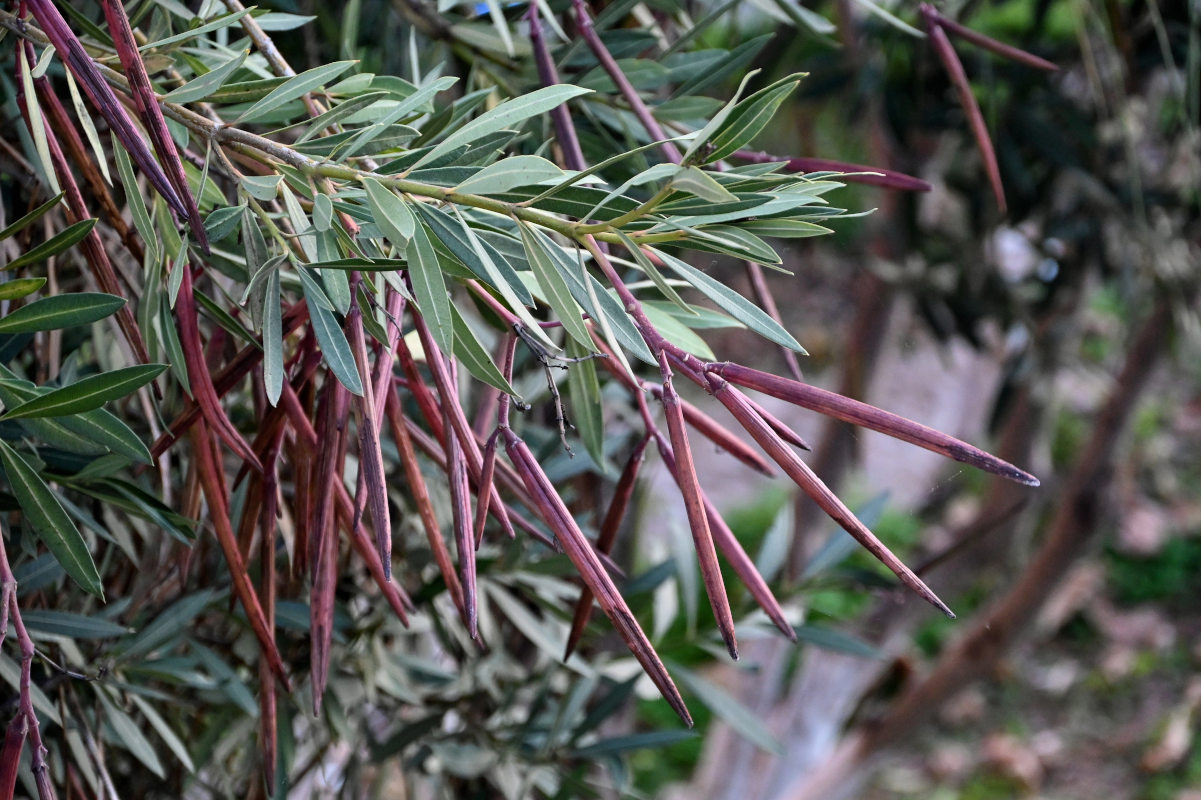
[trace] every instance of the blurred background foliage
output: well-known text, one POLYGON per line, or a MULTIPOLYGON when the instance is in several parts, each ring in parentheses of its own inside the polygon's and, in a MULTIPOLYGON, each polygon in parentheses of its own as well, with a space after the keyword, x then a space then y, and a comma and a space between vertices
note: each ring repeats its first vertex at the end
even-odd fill
MULTIPOLYGON (((1117 796, 1185 800, 1201 781, 1201 745, 1193 736, 1201 702, 1201 619, 1193 601, 1201 574, 1201 379, 1195 287, 1201 256, 1201 10, 1196 1, 1000 0, 940 5, 943 15, 1058 64, 1052 76, 955 41, 996 150, 1009 211, 997 210, 960 102, 932 48, 864 0, 804 2, 799 25, 777 3, 646 2, 609 4, 610 46, 633 59, 653 45, 647 22, 685 14, 703 21, 698 47, 743 48, 765 82, 799 71, 809 74, 755 146, 767 152, 886 167, 929 182, 929 192, 903 192, 850 183, 831 202, 875 214, 835 221, 833 237, 795 242, 781 253, 796 276, 769 276, 786 325, 809 350, 805 378, 929 422, 949 408, 951 433, 983 443, 1043 478, 1044 489, 1025 497, 980 474, 877 450, 839 424, 795 423, 814 445, 814 469, 959 612, 959 621, 934 619, 806 503, 779 486, 724 480, 718 456, 702 456, 701 473, 739 538, 799 624, 799 647, 768 639, 751 599, 730 587, 745 655, 732 666, 710 625, 686 530, 654 479, 640 493, 641 516, 617 545, 629 602, 688 696, 699 700, 694 733, 683 729, 605 624, 593 624, 578 654, 560 661, 577 590, 566 562, 535 545, 488 539, 479 554, 481 653, 460 625, 403 489, 395 489, 417 610, 408 629, 360 592, 366 573, 348 568, 340 577, 330 684, 321 718, 312 718, 303 686, 279 701, 279 785, 264 788, 257 774, 257 650, 245 626, 226 619, 231 603, 212 543, 196 542, 188 585, 147 584, 123 561, 126 576, 84 620, 54 609, 62 573, 23 538, 10 551, 34 639, 50 654, 35 665, 53 771, 71 796, 119 796, 556 797, 619 796, 953 798, 1117 796), (1012 636, 965 667, 957 644, 996 619, 1013 622, 1012 636), (1005 605, 1015 586, 1040 585, 1032 610, 1005 605), (1125 381, 1130 360, 1156 367, 1125 381), (1082 515, 1064 536, 1063 507, 1082 515), (1130 407, 1116 416, 1105 414, 1114 397, 1130 407), (980 682, 940 680, 957 669, 980 682), (1092 444, 1110 438, 1098 464, 1092 444)), ((274 39, 298 71, 345 57, 378 74, 423 74, 438 65, 476 85, 534 85, 526 40, 498 36, 501 26, 520 31, 526 3, 262 2, 261 7, 315 19, 274 39)), ((129 488, 121 505, 84 504, 72 511, 127 550, 162 526, 189 540, 196 499, 177 516, 129 488)), ((560 454, 551 425, 527 434, 580 517, 603 514, 601 479, 560 454)), ((276 607, 280 651, 286 662, 308 663, 308 608, 283 601, 276 607)), ((744 334, 714 331, 721 353, 779 371, 779 356, 744 334)), ((576 120, 590 161, 632 144, 595 120, 576 120)), ((591 62, 580 46, 557 49, 567 83, 584 79, 591 62)), ((750 296, 740 263, 716 255, 706 269, 750 296)), ((5 145, 19 148, 10 69, 5 69, 5 145)), ((76 359, 106 363, 103 340, 82 337, 76 359)), ((728 98, 742 75, 732 71, 705 91, 728 98)), ((436 508, 449 518, 449 494, 430 473, 436 508)), ((15 688, 16 661, 1 655, 0 677, 15 688)), ((894 4, 890 12, 917 25, 913 4, 894 4)), ((5 720, 15 711, 15 694, 0 694, 5 720)), ((130 4, 135 23, 157 3, 130 4)), ((0 187, 15 196, 16 171, 0 187)))

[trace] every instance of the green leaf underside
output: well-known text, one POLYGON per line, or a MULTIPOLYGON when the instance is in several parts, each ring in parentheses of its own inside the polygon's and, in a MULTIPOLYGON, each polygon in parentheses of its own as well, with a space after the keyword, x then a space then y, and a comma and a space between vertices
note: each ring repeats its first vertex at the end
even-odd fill
POLYGON ((790 334, 764 311, 737 292, 675 257, 659 251, 653 251, 673 270, 732 316, 760 335, 776 343, 800 353, 807 354, 803 347, 790 334))
POLYGON ((324 359, 337 379, 352 393, 359 396, 364 395, 364 388, 349 344, 344 333, 333 312, 332 306, 317 282, 304 267, 298 270, 314 331, 324 359))

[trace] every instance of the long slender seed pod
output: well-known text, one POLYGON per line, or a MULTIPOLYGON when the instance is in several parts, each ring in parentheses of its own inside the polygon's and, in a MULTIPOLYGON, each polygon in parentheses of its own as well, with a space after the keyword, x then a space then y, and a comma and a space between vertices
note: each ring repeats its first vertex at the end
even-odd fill
MULTIPOLYGON (((729 564, 756 602, 783 634, 793 642, 797 641, 795 630, 788 622, 781 606, 752 560, 707 495, 701 492, 715 546, 729 564)), ((660 434, 656 433, 655 438, 660 454, 670 474, 676 475, 676 463, 669 444, 660 434)))
POLYGON ((892 571, 908 587, 948 616, 954 619, 954 614, 920 578, 915 574, 866 528, 841 501, 755 412, 745 398, 720 377, 710 374, 708 378, 715 397, 719 399, 795 483, 829 516, 837 522, 866 549, 892 571))
MULTIPOLYGON (((470 492, 464 454, 457 436, 447 436, 448 469, 447 474, 450 491, 453 527, 458 554, 461 583, 463 590, 468 632, 473 639, 478 639, 478 611, 476 577, 475 546, 472 534, 472 518, 470 504, 470 492)), ((444 422, 448 428, 453 424, 447 417, 444 422)), ((448 417, 449 413, 444 405, 444 416, 448 417)))
POLYGON ((906 418, 839 394, 741 365, 728 362, 706 365, 706 370, 742 387, 751 389, 840 420, 886 434, 978 468, 1030 486, 1039 486, 1039 480, 1032 475, 974 446, 906 418))
POLYGON ((999 209, 1002 214, 1006 213, 1007 205, 996 155, 983 114, 973 92, 965 70, 943 27, 927 19, 926 29, 930 43, 956 91, 961 106, 966 114, 999 209))
MULTIPOLYGON (((378 553, 387 576, 391 576, 392 535, 384 466, 376 413, 375 384, 372 378, 361 315, 357 305, 353 305, 345 322, 350 334, 350 341, 365 392, 354 400, 357 414, 360 474, 365 487, 367 503, 370 508, 378 553)), ((356 504, 354 527, 358 526, 359 510, 356 504)))
POLYGON ((467 614, 462 587, 436 518, 424 478, 421 473, 412 439, 402 412, 398 391, 393 383, 387 395, 386 413, 399 453, 399 459, 425 531, 429 545, 451 597, 463 620, 467 625, 467 614))
MULTIPOLYGON (((426 361, 437 387, 451 432, 446 436, 454 435, 458 438, 464 454, 469 475, 478 483, 481 476, 482 453, 459 399, 457 388, 451 377, 446 361, 421 315, 415 311, 412 316, 426 355, 426 361)), ((511 539, 515 537, 515 532, 504 505, 501 501, 496 488, 492 487, 490 505, 494 510, 502 528, 511 539)))
MULTIPOLYGON (((353 547, 365 564, 390 606, 404 625, 409 626, 407 609, 412 607, 412 602, 398 585, 391 582, 385 573, 377 551, 361 529, 353 529, 352 524, 354 513, 353 504, 346 487, 340 483, 336 483, 336 511, 343 521, 353 547)), ((304 413, 299 400, 291 386, 284 383, 280 404, 286 411, 300 444, 296 452, 306 455, 306 465, 317 453, 318 436, 309 419, 304 413)), ((310 511, 309 507, 298 504, 294 516, 298 519, 305 519, 310 511)), ((303 543, 298 535, 296 551, 299 557, 303 543)), ((297 526, 297 531, 307 530, 307 526, 297 526)))
MULTIPOLYGON (((601 527, 596 546, 598 552, 607 554, 611 552, 618 531, 625 517, 636 486, 638 473, 645 458, 645 454, 650 438, 644 436, 635 447, 630 456, 615 487, 614 494, 601 527)), ((586 587, 582 589, 574 610, 572 623, 563 659, 568 660, 582 636, 590 617, 594 598, 592 592, 586 587)))
MULTIPOLYGON (((777 471, 756 450, 719 422, 694 405, 681 398, 680 402, 686 423, 692 428, 727 453, 761 474, 773 478, 777 471)), ((657 397, 661 396, 662 388, 658 386, 649 386, 651 392, 657 397)))
POLYGON ((94 106, 106 120, 133 160, 172 209, 183 218, 188 218, 188 208, 181 200, 112 89, 105 81, 79 40, 51 0, 27 0, 27 5, 67 67, 72 73, 94 106))
POLYGON ((804 450, 808 451, 812 449, 806 441, 790 427, 768 411, 759 403, 750 397, 746 397, 747 402, 751 405, 759 416, 785 441, 804 450))
POLYGON ((489 436, 484 447, 478 493, 477 508, 473 534, 475 546, 478 550, 481 544, 488 514, 495 474, 497 445, 499 436, 499 428, 489 436))
POLYGON ((1059 67, 1053 63, 1028 52, 988 37, 956 21, 944 16, 929 4, 923 3, 919 5, 919 12, 924 19, 944 28, 950 33, 1010 60, 1044 71, 1058 71, 1059 67))
MULTIPOLYGON (((262 346, 247 344, 211 379, 217 398, 222 397, 241 381, 261 360, 264 352, 262 346)), ((167 429, 158 437, 150 448, 152 456, 156 460, 190 428, 203 413, 200 404, 194 400, 188 400, 183 410, 173 419, 167 429)), ((304 300, 300 300, 288 308, 282 316, 282 336, 287 337, 297 330, 308 318, 308 309, 304 300)))
POLYGON ((720 632, 732 659, 738 660, 733 618, 703 503, 679 398, 672 385, 672 376, 666 353, 660 352, 660 368, 664 379, 661 399, 677 464, 676 479, 684 502, 705 588, 720 632))
POLYGON ((191 267, 186 262, 178 267, 183 270, 175 312, 181 347, 184 354, 190 386, 195 400, 206 422, 221 439, 257 472, 262 469, 257 456, 226 416, 223 410, 204 357, 196 305, 193 294, 191 267))
POLYGON ((349 392, 340 382, 328 377, 324 386, 324 438, 319 439, 316 501, 310 524, 313 578, 310 592, 311 674, 313 714, 319 714, 327 682, 331 650, 339 547, 334 518, 337 487, 341 485, 348 437, 347 425, 349 417, 349 392))
POLYGON ((210 517, 230 573, 235 595, 241 603, 264 656, 275 674, 287 691, 291 691, 291 685, 282 660, 266 622, 262 607, 250 581, 245 564, 240 555, 229 518, 226 491, 217 456, 215 444, 208 435, 207 426, 201 421, 192 429, 193 453, 201 485, 208 503, 210 517))
MULTIPOLYGON (((44 127, 45 137, 52 161, 67 203, 66 216, 72 224, 90 217, 85 201, 59 143, 54 125, 48 120, 44 127)), ((99 287, 105 292, 122 297, 126 296, 118 282, 117 275, 97 230, 93 228, 80 244, 83 254, 99 287)), ((142 363, 149 363, 150 359, 144 340, 135 320, 131 309, 127 303, 115 314, 118 326, 133 352, 135 358, 142 363)), ((34 85, 42 107, 52 106, 58 102, 46 78, 34 79, 34 85)), ((31 122, 21 95, 19 103, 27 121, 31 122)), ((24 46, 31 57, 33 48, 26 42, 24 46)), ((67 130, 74 130, 69 124, 67 130)))
POLYGON ((594 549, 579 529, 570 513, 526 445, 508 428, 504 428, 506 451, 526 486, 530 497, 539 497, 546 514, 544 520, 555 532, 562 544, 565 552, 631 651, 672 708, 688 726, 692 726, 692 719, 672 679, 615 585, 602 565, 594 549))
POLYGON ((179 199, 185 207, 185 215, 196 241, 205 252, 210 252, 207 236, 196 202, 190 191, 183 165, 160 108, 138 49, 128 17, 120 0, 101 0, 101 4, 120 60, 128 80, 134 106, 140 117, 169 180, 179 199))

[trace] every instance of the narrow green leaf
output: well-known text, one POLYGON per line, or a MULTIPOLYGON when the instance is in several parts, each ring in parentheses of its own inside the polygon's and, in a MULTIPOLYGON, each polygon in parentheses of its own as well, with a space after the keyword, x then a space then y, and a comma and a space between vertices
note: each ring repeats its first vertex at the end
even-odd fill
MULTIPOLYGON (((221 207, 215 209, 206 216, 204 224, 206 234, 211 242, 217 242, 232 234, 242 221, 242 213, 246 207, 243 203, 239 205, 221 207)), ((172 297, 178 292, 176 287, 172 292, 172 297)), ((174 269, 171 278, 175 278, 174 269)))
POLYGON ((868 659, 880 659, 884 657, 881 651, 867 642, 853 635, 837 630, 809 624, 795 626, 794 630, 799 640, 823 649, 841 652, 868 659))
POLYGON ((680 742, 696 738, 700 735, 690 729, 651 731, 603 739, 592 744, 572 751, 574 757, 590 761, 607 757, 620 755, 636 750, 665 748, 680 742))
MULTIPOLYGON (((151 456, 145 444, 119 418, 102 408, 81 414, 55 419, 40 419, 32 418, 20 420, 19 424, 33 436, 49 445, 75 453, 94 455, 109 451, 143 463, 150 463, 151 456)), ((0 381, 0 402, 9 407, 14 407, 46 392, 30 382, 17 380, 15 375, 6 369, 0 368, 3 377, 0 381)))
POLYGON ((504 158, 484 168, 458 186, 455 191, 461 193, 483 195, 504 192, 520 186, 537 185, 553 181, 560 181, 567 175, 561 168, 546 159, 531 155, 517 155, 504 158))
POLYGON ((721 110, 717 112, 705 127, 698 131, 683 156, 683 163, 687 164, 694 163, 696 154, 703 153, 703 148, 724 123, 737 105, 744 89, 752 78, 760 71, 752 70, 744 75, 738 88, 730 100, 721 110))
POLYGON ((4 270, 16 270, 30 265, 39 263, 77 244, 91 232, 97 220, 93 218, 74 223, 61 231, 50 239, 34 247, 0 268, 4 270))
POLYGON ((97 617, 54 610, 27 609, 22 611, 22 619, 36 639, 39 633, 44 636, 61 636, 74 639, 98 639, 124 636, 130 632, 128 628, 97 617))
POLYGON ((880 5, 870 0, 852 0, 858 5, 866 10, 870 13, 879 17, 890 25, 916 38, 926 38, 923 32, 903 21, 898 17, 880 5))
POLYGON ((132 691, 128 696, 155 731, 189 773, 195 773, 195 768, 186 747, 182 741, 148 701, 132 691))
POLYGON ((129 208, 134 225, 146 250, 147 261, 157 263, 162 252, 150 215, 135 174, 131 159, 120 140, 114 133, 111 137, 113 157, 116 163, 125 195, 125 204, 129 208))
POLYGON ((10 334, 52 330, 91 323, 109 316, 124 306, 125 300, 117 296, 99 293, 73 293, 53 296, 41 299, 22 307, 0 319, 0 333, 10 334))
POLYGON ((365 393, 351 349, 343 331, 332 311, 332 307, 318 284, 305 268, 298 268, 299 273, 312 324, 325 361, 330 367, 336 378, 352 393, 360 397, 365 393))
MULTIPOLYGON (((594 463, 604 470, 606 462, 604 452, 604 422, 599 380, 594 360, 589 359, 568 364, 568 394, 570 402, 570 418, 594 463)), ((573 358, 586 356, 591 351, 581 347, 575 341, 568 341, 566 351, 568 356, 573 358)))
POLYGON ((163 101, 178 103, 190 103, 205 99, 223 85, 235 71, 241 67, 249 53, 248 49, 241 52, 210 71, 190 81, 184 85, 170 92, 163 97, 163 101))
POLYGON ((142 45, 138 49, 140 53, 148 50, 162 47, 202 36, 210 32, 223 29, 231 26, 253 9, 244 9, 217 18, 194 28, 190 28, 180 33, 142 45))
POLYGON ((780 238, 804 238, 833 233, 832 229, 808 221, 793 219, 762 219, 748 221, 741 224, 741 228, 758 236, 780 238))
POLYGON ((367 178, 362 181, 365 188, 369 206, 376 223, 392 243, 403 250, 413 236, 416 228, 416 219, 404 200, 374 178, 367 178))
POLYGON ((55 557, 67 573, 81 588, 103 599, 104 595, 103 586, 85 541, 48 486, 28 462, 5 442, 0 441, 0 458, 10 485, 26 521, 55 557))
POLYGON ((799 76, 794 76, 792 80, 775 84, 752 95, 738 104, 711 140, 711 149, 707 150, 704 159, 704 163, 719 161, 747 145, 758 136, 771 120, 784 100, 794 91, 799 82, 799 76))
POLYGON ((538 232, 523 222, 519 225, 523 243, 527 257, 543 293, 554 312, 568 334, 592 353, 591 339, 581 317, 581 310, 573 297, 563 276, 559 271, 548 248, 548 243, 542 241, 538 232))
POLYGON ((724 690, 694 672, 675 665, 670 665, 671 672, 680 683, 749 742, 766 751, 777 755, 783 752, 782 745, 765 727, 763 718, 755 714, 724 690))
POLYGON ((97 694, 102 706, 101 713, 104 720, 112 729, 117 738, 132 755, 140 761, 153 773, 160 778, 165 777, 164 770, 153 747, 142 732, 140 727, 133 719, 110 700, 106 689, 98 688, 97 694))
POLYGON ((62 199, 64 193, 60 192, 49 200, 0 231, 0 241, 10 238, 39 219, 57 206, 62 199))
POLYGON ((713 178, 695 165, 681 168, 672 178, 671 183, 673 187, 679 190, 688 192, 702 199, 715 203, 722 203, 736 201, 736 197, 713 178))
POLYGON ((201 613, 213 598, 214 590, 205 589, 193 594, 188 595, 175 602, 144 627, 128 645, 119 645, 118 651, 124 660, 129 660, 152 652, 174 637, 183 635, 191 629, 190 623, 201 613))
POLYGON ((598 309, 604 317, 608 328, 612 331, 613 337, 632 353, 645 362, 653 365, 658 363, 623 306, 611 291, 604 288, 596 278, 588 274, 589 286, 597 300, 598 309))
POLYGON ((453 353, 454 327, 450 300, 441 269, 426 227, 423 222, 414 226, 413 235, 406 249, 406 257, 409 262, 409 273, 417 306, 429 327, 435 341, 444 353, 453 353))
POLYGON ((241 123, 264 117, 285 104, 327 83, 354 65, 356 61, 338 61, 310 69, 291 78, 265 96, 240 115, 235 122, 241 123))
POLYGON ((126 396, 152 381, 167 368, 165 364, 147 364, 124 368, 88 377, 71 384, 50 391, 13 408, 0 415, 0 419, 14 419, 26 417, 56 417, 73 415, 101 407, 106 402, 126 396))
POLYGON ((451 307, 454 329, 453 347, 455 356, 475 378, 519 399, 516 391, 503 376, 484 347, 480 343, 468 323, 452 303, 451 307))
POLYGON ((675 257, 660 251, 655 251, 669 267, 727 312, 753 330, 771 341, 806 355, 806 352, 792 335, 760 308, 737 292, 675 257))
POLYGON ((412 170, 437 158, 461 145, 470 143, 488 134, 513 127, 532 117, 551 110, 574 97, 589 93, 588 89, 560 84, 542 88, 501 103, 452 133, 413 165, 412 170))
POLYGON ((267 287, 263 301, 263 322, 262 339, 264 351, 264 383, 268 399, 272 406, 277 405, 282 389, 284 373, 281 310, 281 294, 279 274, 278 270, 271 270, 267 280, 267 287))
POLYGON ((245 176, 239 181, 243 190, 252 197, 261 202, 268 202, 275 199, 282 181, 282 175, 255 176, 245 176))
POLYGON ((313 221, 314 227, 320 232, 330 231, 333 219, 333 207, 332 202, 329 196, 319 192, 314 198, 313 221))
POLYGON ((33 81, 32 67, 28 63, 25 49, 18 46, 18 76, 21 82, 26 104, 26 109, 28 116, 28 130, 32 138, 43 175, 49 187, 56 194, 61 192, 54 165, 51 157, 46 133, 47 129, 33 81))
POLYGON ((0 283, 0 300, 9 300, 22 298, 39 290, 46 282, 46 278, 23 278, 0 283))
POLYGON ((683 300, 676 291, 666 280, 658 269, 637 244, 632 241, 625 233, 620 230, 616 232, 622 244, 663 295, 669 300, 687 313, 694 314, 692 307, 683 300))

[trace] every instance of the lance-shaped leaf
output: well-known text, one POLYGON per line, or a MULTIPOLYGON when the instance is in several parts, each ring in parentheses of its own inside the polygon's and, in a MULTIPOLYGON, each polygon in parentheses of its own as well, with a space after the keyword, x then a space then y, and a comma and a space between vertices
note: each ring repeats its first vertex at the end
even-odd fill
POLYGON ((172 209, 182 217, 188 218, 188 209, 177 194, 114 92, 105 81, 78 39, 51 0, 28 0, 28 6, 68 68, 82 87, 93 105, 104 117, 133 160, 172 209))
POLYGON ((19 269, 42 262, 51 257, 72 247, 84 239, 93 229, 97 220, 93 218, 81 220, 67 227, 46 241, 32 248, 3 266, 3 270, 10 271, 19 269))
POLYGON ((573 297, 566 280, 560 272, 549 249, 553 245, 535 229, 521 222, 520 231, 527 258, 547 301, 568 334, 586 348, 591 349, 591 338, 582 320, 580 309, 573 297))
POLYGON ((203 100, 222 86, 234 72, 241 67, 249 53, 249 50, 242 50, 223 63, 213 69, 164 95, 163 99, 168 102, 179 103, 190 103, 203 100))
POLYGON ((412 238, 406 249, 406 257, 409 263, 409 276, 415 301, 423 319, 427 322, 434 340, 445 353, 453 352, 454 327, 450 300, 442 270, 425 224, 420 222, 414 226, 412 238))
MULTIPOLYGON (((628 460, 615 487, 614 494, 601 526, 596 545, 598 552, 605 554, 610 553, 621 525, 624 520, 637 483, 637 478, 649 441, 649 437, 643 437, 635 447, 628 460)), ((583 634, 590 617, 594 599, 590 588, 584 587, 576 604, 563 660, 567 662, 583 634)))
POLYGON ((112 295, 99 293, 74 293, 47 297, 22 307, 0 319, 0 334, 28 333, 59 329, 94 322, 109 316, 124 306, 126 300, 112 295))
POLYGON ((0 283, 0 300, 10 300, 23 298, 39 290, 47 283, 47 278, 21 278, 0 283))
POLYGON ((336 318, 331 303, 317 282, 305 268, 298 269, 313 329, 321 349, 323 357, 338 381, 355 395, 363 396, 364 388, 349 343, 336 318))
POLYGON ((6 443, 0 440, 0 458, 11 489, 28 525, 46 545, 51 553, 71 578, 83 589, 103 599, 104 588, 85 541, 73 522, 46 483, 29 463, 6 443))
POLYGON ((664 263, 727 312, 760 335, 778 344, 805 355, 805 349, 783 327, 764 311, 737 292, 675 257, 657 250, 652 250, 664 263))
POLYGON ((647 674, 670 705, 687 725, 692 726, 692 719, 671 677, 592 547, 579 528, 570 512, 526 445, 508 428, 504 433, 507 452, 538 512, 555 533, 565 552, 594 596, 647 674))
POLYGON ((53 417, 73 415, 101 407, 104 403, 130 394, 153 380, 166 369, 166 364, 151 364, 124 368, 85 378, 72 384, 50 391, 17 406, 0 415, 0 419, 14 419, 26 417, 53 417))
POLYGON ((672 385, 672 374, 665 352, 660 352, 660 366, 664 380, 661 399, 670 434, 673 453, 676 459, 676 479, 684 502, 705 587, 720 632, 732 659, 738 659, 733 619, 704 505, 679 398, 672 385))
POLYGON ((714 396, 723 403, 766 452, 805 493, 828 515, 846 530, 866 549, 892 571, 906 585, 949 617, 955 616, 946 605, 863 524, 759 416, 743 396, 717 375, 710 373, 706 376, 714 396))
POLYGON ((1039 486, 1038 478, 974 446, 906 418, 839 394, 737 364, 724 363, 711 366, 712 371, 735 384, 761 392, 785 401, 849 423, 881 432, 975 467, 1030 486, 1039 486))
POLYGON ((333 80, 357 62, 351 61, 338 61, 313 68, 290 78, 242 113, 235 122, 239 123, 252 121, 268 115, 285 104, 302 96, 333 80))
POLYGON ((100 0, 120 61, 128 81, 134 106, 140 117, 169 180, 180 202, 184 203, 187 219, 198 244, 207 253, 209 249, 207 236, 196 201, 192 196, 182 162, 167 126, 136 44, 128 17, 120 0, 100 0))
POLYGON ((530 118, 551 110, 570 99, 590 92, 590 90, 568 85, 556 85, 539 89, 505 101, 454 131, 435 147, 420 158, 409 170, 416 169, 430 162, 462 145, 470 143, 502 129, 510 129, 530 118))

